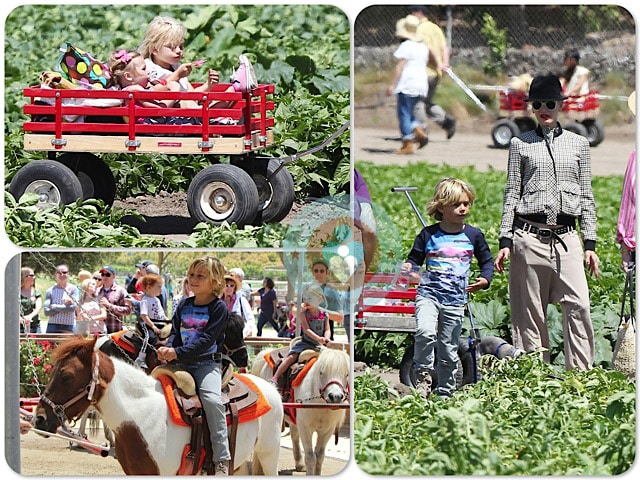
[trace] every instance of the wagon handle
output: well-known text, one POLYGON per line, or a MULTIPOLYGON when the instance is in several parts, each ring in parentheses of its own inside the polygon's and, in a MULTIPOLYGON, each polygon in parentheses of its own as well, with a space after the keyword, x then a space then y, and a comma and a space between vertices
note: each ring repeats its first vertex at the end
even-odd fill
POLYGON ((283 157, 279 158, 280 164, 275 171, 270 174, 267 180, 276 175, 286 164, 291 163, 295 161, 299 158, 306 155, 311 154, 323 149, 337 137, 345 131, 350 125, 350 120, 346 122, 337 130, 321 143, 307 150, 287 157, 283 157))
POLYGON ((390 190, 393 192, 403 192, 421 223, 423 227, 426 227, 427 225, 425 221, 421 215, 411 196, 410 192, 414 192, 417 191, 417 187, 394 187, 390 190))

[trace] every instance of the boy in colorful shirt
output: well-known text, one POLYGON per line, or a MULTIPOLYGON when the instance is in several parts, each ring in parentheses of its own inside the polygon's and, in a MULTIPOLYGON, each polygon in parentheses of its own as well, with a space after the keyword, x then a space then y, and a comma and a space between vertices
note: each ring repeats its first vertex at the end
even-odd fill
POLYGON ((437 384, 434 393, 440 396, 451 397, 456 387, 455 377, 458 361, 458 343, 464 319, 465 305, 468 301, 468 293, 488 288, 493 276, 493 258, 482 231, 464 222, 476 195, 472 187, 464 182, 454 178, 445 178, 437 184, 434 195, 427 205, 427 212, 439 222, 423 228, 416 238, 412 249, 402 267, 402 273, 416 276, 423 262, 426 268, 421 276, 416 295, 416 328, 413 367, 417 375, 416 388, 426 399, 431 392, 431 372, 436 368, 437 384), (473 256, 479 261, 480 275, 473 283, 469 284, 469 274, 473 256))

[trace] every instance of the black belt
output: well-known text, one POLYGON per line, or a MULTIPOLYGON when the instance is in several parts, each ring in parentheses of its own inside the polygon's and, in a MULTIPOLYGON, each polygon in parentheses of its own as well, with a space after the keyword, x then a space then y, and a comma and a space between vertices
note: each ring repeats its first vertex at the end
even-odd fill
POLYGON ((520 218, 516 218, 514 222, 514 227, 520 228, 526 232, 536 235, 541 238, 553 238, 559 242, 567 252, 568 249, 565 243, 559 235, 565 234, 575 230, 575 226, 567 226, 567 225, 550 228, 544 228, 535 226, 528 222, 520 218))
POLYGON ((198 362, 200 361, 213 360, 215 364, 216 363, 220 363, 222 360, 222 353, 213 353, 213 354, 201 356, 199 357, 195 357, 192 361, 198 362))

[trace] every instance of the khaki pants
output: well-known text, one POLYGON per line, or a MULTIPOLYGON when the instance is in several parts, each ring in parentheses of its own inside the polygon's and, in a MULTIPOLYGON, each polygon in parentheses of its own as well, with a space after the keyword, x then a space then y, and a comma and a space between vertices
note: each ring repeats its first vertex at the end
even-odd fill
MULTIPOLYGON (((589 292, 584 267, 582 244, 576 231, 569 232, 560 236, 567 246, 568 251, 554 238, 542 238, 521 229, 515 229, 510 265, 510 294, 512 330, 514 346, 530 353, 540 348, 549 349, 549 335, 546 316, 548 303, 560 303, 562 312, 565 364, 567 370, 574 369, 586 370, 592 367, 594 356, 594 334, 590 316, 589 292)), ((546 361, 551 359, 548 351, 543 354, 546 361)))

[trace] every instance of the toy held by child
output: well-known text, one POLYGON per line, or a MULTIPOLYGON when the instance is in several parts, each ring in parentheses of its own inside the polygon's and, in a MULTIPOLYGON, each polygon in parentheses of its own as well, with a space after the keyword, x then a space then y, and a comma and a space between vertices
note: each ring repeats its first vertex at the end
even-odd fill
POLYGON ((416 237, 406 262, 402 264, 402 273, 415 276, 423 263, 425 268, 417 288, 415 310, 416 322, 415 345, 413 366, 417 378, 416 389, 425 399, 430 395, 432 383, 431 372, 435 369, 437 376, 437 384, 433 392, 441 397, 452 397, 456 387, 455 377, 458 361, 458 341, 461 333, 468 293, 488 288, 493 276, 493 258, 482 231, 464 222, 477 195, 472 187, 459 179, 445 178, 437 184, 434 195, 428 203, 427 212, 436 219, 437 223, 424 227, 416 237), (473 283, 469 283, 470 268, 474 255, 479 263, 480 275, 473 283))

